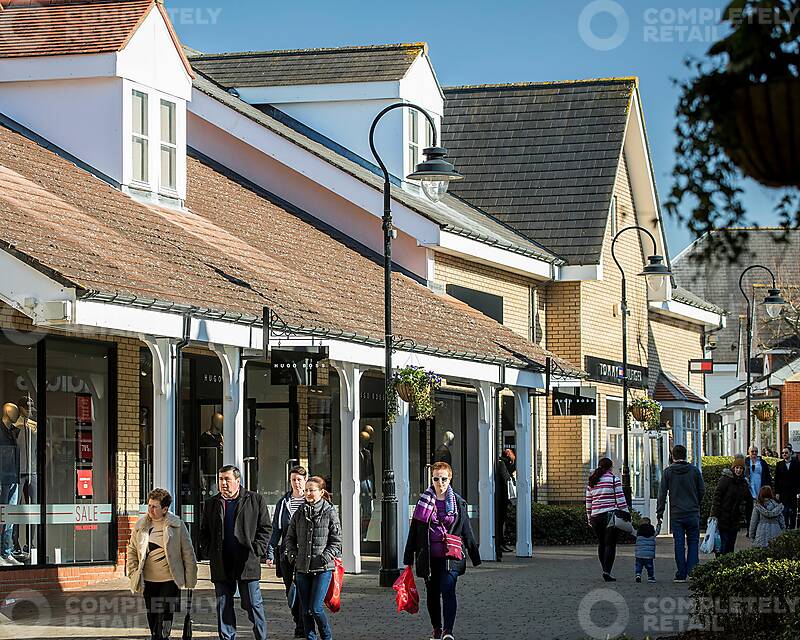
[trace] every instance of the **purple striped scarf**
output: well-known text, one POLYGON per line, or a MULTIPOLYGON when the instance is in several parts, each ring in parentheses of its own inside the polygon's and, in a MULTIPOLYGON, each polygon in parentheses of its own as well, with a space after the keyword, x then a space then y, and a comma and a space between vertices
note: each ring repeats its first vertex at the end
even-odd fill
MULTIPOLYGON (((426 491, 422 493, 414 509, 413 518, 421 522, 428 523, 436 509, 436 495, 433 487, 429 487, 426 491)), ((456 513, 456 500, 455 493, 450 485, 448 488, 445 498, 447 515, 451 515, 456 513)))

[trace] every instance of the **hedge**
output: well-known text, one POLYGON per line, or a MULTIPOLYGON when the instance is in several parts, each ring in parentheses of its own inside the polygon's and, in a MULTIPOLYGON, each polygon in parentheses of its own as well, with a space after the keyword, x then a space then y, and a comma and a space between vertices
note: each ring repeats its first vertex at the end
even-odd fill
MULTIPOLYGON (((702 472, 706 490, 701 506, 701 527, 705 529, 710 512, 714 493, 721 476, 723 470, 730 467, 734 460, 734 456, 704 456, 702 459, 702 472)), ((775 469, 778 459, 768 457, 764 459, 770 467, 770 472, 774 481, 775 469)))
MULTIPOLYGON (((593 530, 587 523, 586 511, 584 506, 569 506, 532 503, 532 533, 534 545, 548 546, 561 545, 592 545, 597 543, 597 538, 593 530)), ((624 544, 635 542, 634 538, 625 534, 620 534, 619 542, 624 544)), ((638 526, 641 515, 634 510, 633 515, 634 527, 638 526)))
POLYGON ((725 555, 697 567, 692 574, 690 590, 694 598, 695 616, 708 628, 712 625, 716 633, 725 633, 728 637, 753 639, 760 631, 774 638, 797 638, 796 630, 800 629, 800 616, 797 611, 797 603, 800 598, 800 531, 787 531, 772 540, 768 548, 753 548, 725 555), (745 598, 758 599, 747 602, 745 598))

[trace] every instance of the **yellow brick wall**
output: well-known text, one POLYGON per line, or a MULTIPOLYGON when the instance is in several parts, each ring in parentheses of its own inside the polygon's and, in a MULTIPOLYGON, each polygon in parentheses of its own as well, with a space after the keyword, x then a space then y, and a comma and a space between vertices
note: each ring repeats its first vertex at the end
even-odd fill
MULTIPOLYGON (((139 427, 138 423, 139 409, 139 350, 141 343, 137 340, 129 338, 91 334, 85 334, 85 339, 116 343, 118 367, 117 378, 118 407, 117 424, 117 509, 120 514, 134 514, 138 512, 139 500, 139 427)), ((62 331, 34 328, 29 318, 0 301, 0 328, 24 331, 36 331, 40 333, 65 336, 72 335, 62 331)))
POLYGON ((453 284, 503 297, 503 324, 525 338, 530 338, 531 298, 530 289, 542 284, 534 279, 503 271, 483 264, 470 262, 447 254, 436 252, 433 280, 444 285, 453 284))
MULTIPOLYGON (((547 349, 583 367, 586 355, 618 361, 622 361, 621 275, 611 255, 612 227, 608 223, 605 234, 601 259, 603 278, 596 281, 552 283, 547 289, 547 349)), ((590 462, 588 417, 553 417, 548 405, 547 499, 553 502, 577 502, 582 500, 590 462)), ((635 274, 641 273, 645 260, 641 241, 637 233, 630 231, 622 235, 616 245, 615 254, 624 268, 627 282, 628 320, 628 363, 634 365, 647 367, 649 338, 646 282, 635 274)), ((637 223, 635 216, 626 163, 622 158, 615 185, 617 230, 637 223)), ((610 397, 619 398, 622 394, 622 386, 588 381, 583 384, 596 387, 600 446, 603 451, 607 437, 606 401, 610 397)), ((633 396, 643 392, 632 391, 633 396)))
POLYGON ((667 371, 701 394, 705 395, 704 378, 702 374, 688 374, 688 360, 693 359, 703 358, 704 354, 702 346, 702 328, 698 325, 679 320, 666 317, 657 313, 650 313, 650 371, 651 387, 654 387, 658 370, 663 370, 667 371))

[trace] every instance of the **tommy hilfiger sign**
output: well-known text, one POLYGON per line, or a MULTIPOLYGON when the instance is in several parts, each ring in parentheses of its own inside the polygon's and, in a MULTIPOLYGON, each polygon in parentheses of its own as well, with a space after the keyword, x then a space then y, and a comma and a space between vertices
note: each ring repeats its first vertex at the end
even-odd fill
MULTIPOLYGON (((588 373, 588 379, 621 385, 623 382, 623 363, 621 362, 586 356, 585 359, 585 368, 588 373)), ((648 379, 647 368, 628 364, 627 367, 627 373, 628 383, 631 387, 645 389, 648 387, 648 379)))

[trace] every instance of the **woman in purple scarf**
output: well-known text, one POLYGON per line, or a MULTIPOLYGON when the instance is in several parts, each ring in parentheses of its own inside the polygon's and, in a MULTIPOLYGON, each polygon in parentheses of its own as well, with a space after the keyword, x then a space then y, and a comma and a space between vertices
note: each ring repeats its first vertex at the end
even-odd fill
POLYGON ((414 511, 404 555, 404 565, 411 566, 416 565, 416 575, 425 580, 427 593, 427 607, 433 629, 430 640, 454 640, 453 631, 457 609, 456 588, 457 578, 466 571, 466 557, 467 553, 475 567, 482 563, 469 521, 466 502, 454 492, 450 484, 453 473, 449 463, 439 462, 431 466, 433 484, 420 497, 414 511))

